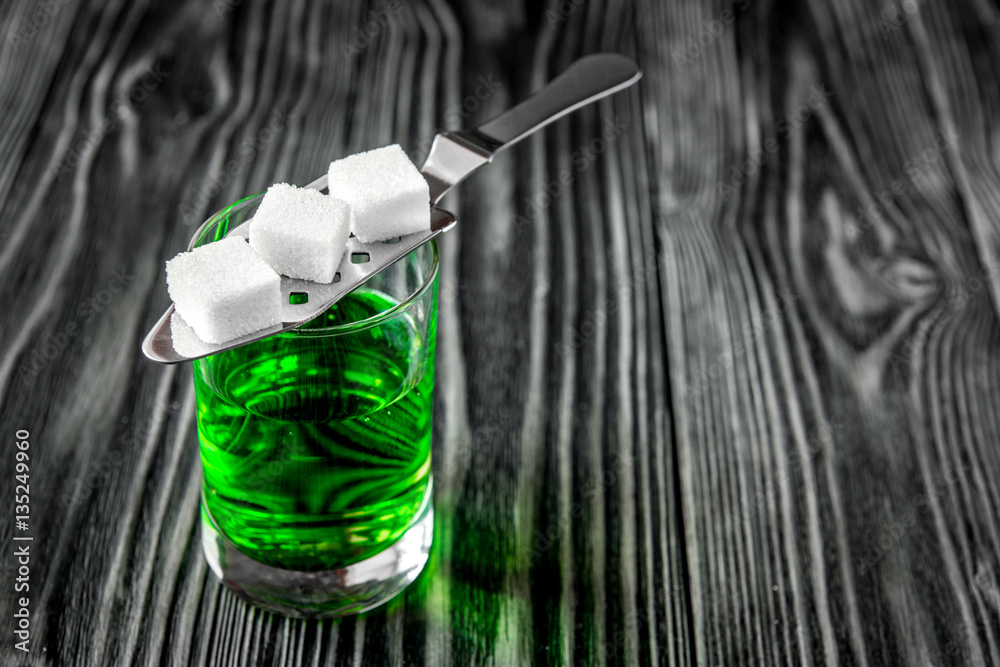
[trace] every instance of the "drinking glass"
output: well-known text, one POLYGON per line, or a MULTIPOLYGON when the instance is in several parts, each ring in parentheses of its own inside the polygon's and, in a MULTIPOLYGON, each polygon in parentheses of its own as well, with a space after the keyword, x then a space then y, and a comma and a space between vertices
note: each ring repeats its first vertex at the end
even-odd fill
MULTIPOLYGON (((224 584, 252 603, 293 616, 334 616, 364 611, 390 600, 416 578, 426 564, 433 533, 431 441, 439 250, 433 241, 418 248, 345 297, 319 317, 301 327, 193 362, 203 483, 201 508, 203 549, 212 570, 224 584)), ((259 194, 232 205, 209 219, 192 239, 190 249, 223 238, 229 230, 250 219, 263 197, 259 194)))

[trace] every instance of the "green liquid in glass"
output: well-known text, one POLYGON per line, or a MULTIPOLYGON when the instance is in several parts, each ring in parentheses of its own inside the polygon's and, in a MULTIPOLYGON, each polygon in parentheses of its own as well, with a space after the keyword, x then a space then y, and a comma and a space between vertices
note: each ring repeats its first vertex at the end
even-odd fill
MULTIPOLYGON (((280 335, 194 362, 198 429, 203 463, 206 507, 219 528, 240 551, 265 564, 304 572, 340 568, 374 556, 397 540, 416 520, 425 502, 429 502, 434 326, 433 312, 426 340, 421 340, 409 314, 403 313, 376 326, 339 336, 280 335), (418 347, 431 345, 426 354, 418 347)), ((369 290, 350 293, 308 327, 315 328, 357 322, 392 308, 397 302, 380 292, 369 290)))

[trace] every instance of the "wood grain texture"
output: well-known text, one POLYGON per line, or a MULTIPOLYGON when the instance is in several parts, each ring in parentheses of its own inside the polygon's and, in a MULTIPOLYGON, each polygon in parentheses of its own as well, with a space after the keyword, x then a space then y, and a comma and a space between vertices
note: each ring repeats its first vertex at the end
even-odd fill
POLYGON ((0 618, 13 613, 13 432, 31 431, 31 654, 20 655, 5 629, 2 663, 35 665, 634 665, 1000 665, 1000 483, 998 351, 1000 192, 997 186, 998 6, 986 0, 871 2, 673 0, 315 2, 9 1, 0 10, 0 423, 3 427, 0 618), (198 503, 200 480, 190 368, 154 366, 139 354, 139 341, 168 304, 162 267, 211 211, 277 181, 308 182, 335 157, 396 141, 420 161, 436 129, 473 126, 523 98, 584 53, 618 50, 637 58, 645 75, 638 87, 576 114, 502 155, 445 200, 461 221, 442 243, 434 454, 436 530, 431 564, 406 595, 367 615, 336 621, 296 622, 249 607, 218 585, 201 555, 198 503))

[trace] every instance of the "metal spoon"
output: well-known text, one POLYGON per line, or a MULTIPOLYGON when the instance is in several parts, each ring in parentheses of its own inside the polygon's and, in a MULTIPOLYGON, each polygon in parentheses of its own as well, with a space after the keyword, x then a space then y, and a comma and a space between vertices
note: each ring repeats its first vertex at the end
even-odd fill
MULTIPOLYGON (((436 135, 421 172, 429 183, 431 212, 431 230, 403 236, 396 242, 361 243, 355 238, 349 239, 347 250, 339 268, 340 282, 327 284, 282 277, 281 286, 283 300, 282 323, 218 345, 206 344, 197 356, 183 356, 174 349, 170 321, 175 309, 172 304, 142 342, 142 351, 153 361, 169 364, 192 360, 245 345, 299 326, 319 316, 341 298, 419 246, 456 225, 456 216, 436 206, 447 192, 481 166, 491 161, 495 154, 561 117, 585 105, 632 85, 642 77, 634 60, 619 54, 601 53, 580 58, 543 88, 513 108, 472 130, 442 132, 436 135), (306 303, 291 304, 289 295, 294 292, 308 294, 306 303), (369 260, 360 264, 352 262, 352 256, 360 253, 368 254, 369 260)), ((249 221, 231 230, 227 236, 236 235, 246 238, 249 233, 249 221)), ((327 176, 323 175, 305 187, 323 190, 327 188, 327 176)))

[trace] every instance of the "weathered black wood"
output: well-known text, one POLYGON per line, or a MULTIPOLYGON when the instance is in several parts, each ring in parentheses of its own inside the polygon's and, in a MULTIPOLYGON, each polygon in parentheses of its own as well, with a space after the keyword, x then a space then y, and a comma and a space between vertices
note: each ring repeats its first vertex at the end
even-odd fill
POLYGON ((676 0, 511 3, 428 0, 373 2, 12 2, 0 9, 0 359, 2 618, 5 629, 15 608, 14 535, 31 534, 31 654, 15 652, 12 624, 0 646, 4 664, 322 665, 399 664, 1000 665, 1000 479, 997 306, 1000 302, 996 144, 998 7, 982 0, 907 0, 903 3, 676 0), (461 222, 443 241, 434 447, 436 540, 429 569, 403 597, 363 617, 303 624, 251 608, 218 586, 201 556, 197 509, 200 481, 190 368, 152 365, 139 355, 140 339, 167 305, 162 266, 212 210, 276 181, 308 182, 334 157, 396 141, 419 161, 436 129, 473 126, 518 101, 584 53, 615 49, 636 57, 646 74, 638 87, 560 122, 501 156, 445 201, 461 222), (30 430, 31 520, 26 534, 14 525, 14 432, 30 430))

